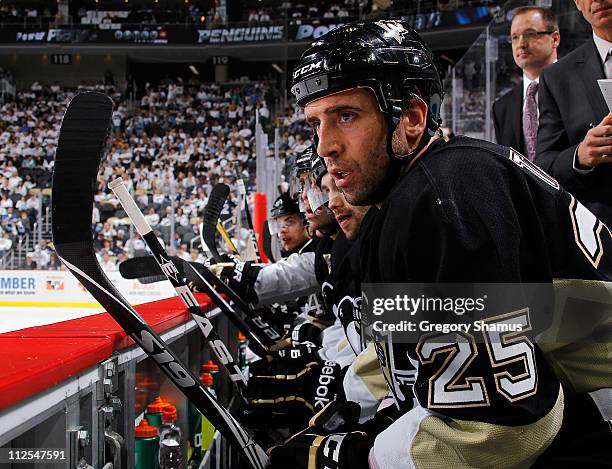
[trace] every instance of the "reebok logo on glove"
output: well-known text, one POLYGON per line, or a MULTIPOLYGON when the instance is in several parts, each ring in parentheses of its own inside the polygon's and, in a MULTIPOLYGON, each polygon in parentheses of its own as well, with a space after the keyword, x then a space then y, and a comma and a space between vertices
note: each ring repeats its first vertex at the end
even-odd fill
POLYGON ((323 409, 329 402, 335 398, 335 393, 336 385, 335 387, 336 374, 339 369, 339 365, 332 361, 324 361, 318 379, 318 385, 315 392, 315 400, 314 404, 315 408, 323 409))

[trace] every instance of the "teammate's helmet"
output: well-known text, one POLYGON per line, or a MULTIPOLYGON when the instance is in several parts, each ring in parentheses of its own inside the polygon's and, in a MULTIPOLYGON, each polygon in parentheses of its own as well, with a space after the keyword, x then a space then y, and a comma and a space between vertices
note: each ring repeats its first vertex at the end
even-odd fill
POLYGON ((280 216, 291 214, 299 214, 300 210, 297 201, 292 198, 288 192, 284 192, 276 199, 272 207, 271 212, 271 218, 276 218, 280 216))
MULTIPOLYGON (((369 88, 374 94, 381 110, 387 118, 389 130, 388 149, 391 155, 402 161, 416 152, 417 148, 408 155, 395 155, 392 150, 390 138, 409 99, 417 97, 428 105, 427 132, 431 137, 440 126, 440 109, 443 96, 442 84, 433 60, 433 53, 421 38, 407 22, 399 20, 367 20, 343 25, 329 32, 313 43, 302 55, 293 72, 291 90, 298 104, 303 107, 309 102, 322 97, 352 88, 361 87, 369 88)), ((419 150, 429 139, 422 139, 419 150)))
POLYGON ((314 152, 314 146, 310 145, 301 153, 297 157, 295 164, 295 169, 296 175, 306 171, 310 171, 311 167, 311 162, 312 156, 314 152))
POLYGON ((318 185, 320 185, 320 181, 323 176, 327 172, 327 168, 323 159, 313 150, 310 163, 311 171, 318 185))
MULTIPOLYGON (((289 164, 292 164, 289 181, 289 193, 292 198, 299 198, 302 190, 303 190, 301 178, 301 175, 311 170, 311 161, 314 150, 314 145, 310 145, 297 155, 297 157, 289 164)), ((303 209, 303 208, 300 202, 300 208, 303 209)))

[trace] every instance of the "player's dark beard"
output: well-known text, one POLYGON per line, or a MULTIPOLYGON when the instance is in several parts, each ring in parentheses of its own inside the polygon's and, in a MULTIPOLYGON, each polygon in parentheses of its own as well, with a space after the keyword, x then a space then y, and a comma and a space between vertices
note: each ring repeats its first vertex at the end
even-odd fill
POLYGON ((381 171, 365 174, 361 190, 357 193, 350 195, 345 192, 345 197, 348 203, 357 206, 365 206, 374 205, 383 202, 392 189, 400 178, 400 172, 402 165, 399 161, 386 157, 385 163, 386 167, 381 171))
POLYGON ((350 194, 346 191, 342 190, 348 203, 355 206, 360 206, 373 205, 380 202, 385 198, 389 188, 386 188, 386 184, 390 181, 388 174, 391 164, 390 158, 386 154, 386 150, 383 143, 377 148, 372 149, 365 160, 371 164, 363 164, 360 169, 363 178, 359 185, 350 194))

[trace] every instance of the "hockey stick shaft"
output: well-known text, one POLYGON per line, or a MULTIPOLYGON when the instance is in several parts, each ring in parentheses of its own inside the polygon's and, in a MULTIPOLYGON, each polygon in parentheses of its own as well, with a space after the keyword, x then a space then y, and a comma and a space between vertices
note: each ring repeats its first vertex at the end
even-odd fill
POLYGON ((254 248, 257 262, 261 262, 261 257, 258 244, 256 235, 253 224, 251 215, 250 210, 247 203, 247 197, 246 188, 244 182, 241 178, 238 178, 237 183, 238 187, 238 191, 243 201, 246 219, 250 237, 254 248))
MULTIPOLYGON (((281 337, 257 312, 249 308, 245 310, 238 309, 230 304, 232 311, 228 317, 241 313, 248 328, 243 328, 241 324, 235 325, 247 338, 250 330, 267 348, 273 346, 281 337)), ((161 277, 166 278, 153 256, 145 256, 125 260, 119 266, 119 270, 123 278, 130 279, 136 278, 140 281, 149 279, 161 277)), ((188 262, 193 269, 185 268, 186 261, 172 256, 173 260, 181 272, 189 282, 193 282, 199 291, 209 294, 209 284, 219 290, 227 286, 228 290, 232 290, 213 274, 202 279, 208 269, 202 264, 188 262)), ((211 294, 216 294, 217 290, 213 290, 211 294)), ((227 313, 222 308, 222 312, 227 313)))
POLYGON ((229 249, 233 254, 238 255, 239 253, 236 247, 230 237, 228 233, 220 222, 218 222, 216 226, 217 230, 223 238, 227 245, 229 249))
POLYGON ((214 330, 212 324, 205 315, 187 284, 184 278, 153 232, 136 203, 129 193, 122 178, 118 178, 109 183, 109 187, 117 197, 128 216, 151 251, 153 256, 181 299, 187 307, 210 345, 217 358, 228 372, 230 378, 236 385, 241 394, 246 386, 246 380, 238 365, 225 345, 220 339, 214 330))
POLYGON ((217 249, 215 240, 216 226, 219 220, 222 209, 229 194, 229 187, 222 183, 218 183, 213 188, 209 197, 208 202, 204 210, 203 221, 200 234, 203 245, 207 246, 213 257, 216 262, 222 262, 223 260, 217 249))

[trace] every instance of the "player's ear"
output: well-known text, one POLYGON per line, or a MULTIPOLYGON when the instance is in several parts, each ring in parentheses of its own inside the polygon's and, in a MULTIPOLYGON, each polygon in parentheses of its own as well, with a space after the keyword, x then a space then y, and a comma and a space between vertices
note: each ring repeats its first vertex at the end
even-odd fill
POLYGON ((426 129, 428 105, 422 100, 414 97, 408 104, 403 112, 393 137, 393 143, 394 151, 398 154, 406 154, 414 148, 418 143, 422 135, 426 129))

